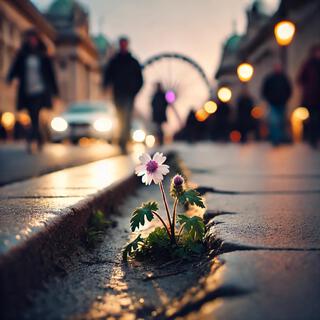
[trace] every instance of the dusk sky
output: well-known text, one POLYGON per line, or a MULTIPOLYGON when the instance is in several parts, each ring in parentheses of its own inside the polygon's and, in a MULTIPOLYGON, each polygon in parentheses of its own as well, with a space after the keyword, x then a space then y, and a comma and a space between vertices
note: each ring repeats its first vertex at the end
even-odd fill
MULTIPOLYGON (((90 12, 92 32, 102 31, 111 40, 115 40, 120 35, 124 34, 130 37, 132 50, 139 59, 143 60, 154 54, 165 51, 173 51, 185 54, 196 60, 203 68, 210 80, 219 62, 221 51, 221 45, 232 32, 235 24, 238 32, 243 32, 246 24, 245 10, 253 1, 251 0, 132 0, 79 0, 90 12)), ((41 10, 45 10, 53 0, 32 0, 41 10)), ((273 11, 277 6, 278 0, 263 0, 268 11, 273 11)))

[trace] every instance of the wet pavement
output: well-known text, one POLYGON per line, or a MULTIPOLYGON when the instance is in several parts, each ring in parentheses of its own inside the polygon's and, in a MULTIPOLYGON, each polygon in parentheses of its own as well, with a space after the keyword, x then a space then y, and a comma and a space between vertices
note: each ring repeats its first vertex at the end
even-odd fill
MULTIPOLYGON (((318 231, 320 227, 320 161, 319 152, 302 145, 280 147, 275 149, 266 144, 239 145, 202 143, 193 145, 177 144, 167 148, 177 151, 185 166, 191 182, 214 189, 214 193, 206 193, 207 216, 211 218, 208 225, 213 247, 219 248, 218 255, 189 263, 166 265, 150 265, 134 262, 127 265, 121 261, 121 252, 124 244, 130 239, 129 222, 131 212, 140 202, 152 199, 160 201, 157 186, 141 187, 118 208, 108 214, 108 219, 117 222, 114 227, 106 231, 102 243, 89 250, 81 246, 61 264, 64 276, 58 276, 46 282, 45 288, 30 295, 32 306, 23 314, 26 319, 229 319, 317 319, 320 312, 320 239, 318 231)), ((71 198, 100 188, 85 176, 65 179, 70 184, 71 198)), ((37 192, 48 196, 48 190, 55 186, 59 189, 65 183, 61 176, 55 181, 43 176, 45 187, 37 192)), ((27 199, 38 189, 31 189, 23 192, 27 199)), ((10 198, 13 192, 8 188, 5 194, 10 198)), ((151 230, 148 224, 143 232, 151 230)))
POLYGON ((98 143, 89 145, 85 147, 63 144, 46 144, 40 153, 29 154, 27 153, 25 144, 21 142, 16 143, 0 144, 0 161, 1 165, 0 180, 0 186, 9 183, 23 180, 41 175, 58 170, 79 165, 113 156, 118 155, 119 151, 117 147, 104 143, 98 143))
POLYGON ((211 221, 211 235, 222 242, 222 253, 214 260, 221 265, 218 270, 206 279, 207 286, 212 286, 213 298, 198 300, 190 296, 189 304, 193 304, 197 310, 185 314, 185 319, 318 319, 320 310, 319 300, 320 296, 320 238, 319 234, 320 222, 320 162, 319 151, 312 150, 307 146, 301 145, 273 148, 268 145, 220 145, 200 144, 193 147, 192 152, 200 157, 191 157, 189 148, 183 144, 177 147, 182 158, 191 170, 191 179, 200 185, 214 188, 219 192, 206 194, 207 207, 215 216, 211 221))

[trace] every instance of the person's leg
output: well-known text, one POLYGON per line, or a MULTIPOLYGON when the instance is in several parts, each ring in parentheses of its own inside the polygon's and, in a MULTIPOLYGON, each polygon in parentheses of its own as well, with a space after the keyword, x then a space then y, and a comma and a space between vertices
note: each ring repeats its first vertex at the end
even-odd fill
POLYGON ((269 132, 270 140, 273 145, 277 145, 279 142, 279 131, 278 133, 279 127, 279 117, 277 113, 276 107, 275 107, 271 105, 270 104, 269 109, 268 121, 269 127, 269 132))
POLYGON ((119 125, 119 145, 121 149, 122 152, 126 152, 126 150, 127 144, 130 139, 131 123, 132 117, 133 103, 133 99, 123 98, 119 98, 115 99, 115 101, 116 106, 117 110, 119 125))

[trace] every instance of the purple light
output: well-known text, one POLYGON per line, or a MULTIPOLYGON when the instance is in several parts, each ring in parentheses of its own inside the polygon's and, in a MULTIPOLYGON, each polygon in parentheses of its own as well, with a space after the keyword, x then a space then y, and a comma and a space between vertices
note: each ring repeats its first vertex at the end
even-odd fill
POLYGON ((173 104, 174 103, 176 99, 176 95, 174 91, 170 90, 168 90, 165 95, 166 100, 169 104, 173 104))

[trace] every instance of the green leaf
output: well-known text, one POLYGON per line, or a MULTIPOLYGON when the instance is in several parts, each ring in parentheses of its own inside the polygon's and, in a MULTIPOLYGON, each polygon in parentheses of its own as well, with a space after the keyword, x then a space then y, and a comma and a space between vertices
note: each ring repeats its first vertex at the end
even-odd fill
POLYGON ((146 203, 143 203, 141 207, 135 209, 132 216, 130 223, 131 229, 134 233, 135 229, 139 229, 139 225, 144 225, 145 221, 145 216, 148 221, 149 221, 153 220, 154 216, 152 211, 157 211, 158 209, 158 204, 155 202, 150 202, 146 203))
POLYGON ((156 227, 154 231, 149 234, 145 242, 147 246, 155 248, 159 247, 164 248, 170 246, 170 239, 165 228, 157 227, 156 227))
POLYGON ((178 198, 179 202, 182 204, 188 203, 191 205, 195 205, 202 208, 205 208, 205 206, 200 195, 197 191, 193 189, 188 189, 190 190, 185 190, 178 198))
POLYGON ((184 229, 190 236, 194 241, 201 240, 203 239, 205 232, 205 225, 202 218, 196 216, 190 217, 188 217, 184 215, 179 215, 178 217, 178 221, 180 225, 184 225, 184 229))
POLYGON ((141 234, 139 234, 138 237, 131 242, 126 245, 122 253, 123 259, 123 260, 127 261, 128 254, 130 256, 132 256, 133 255, 135 251, 139 248, 139 245, 144 243, 144 239, 141 236, 141 234))

